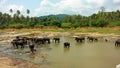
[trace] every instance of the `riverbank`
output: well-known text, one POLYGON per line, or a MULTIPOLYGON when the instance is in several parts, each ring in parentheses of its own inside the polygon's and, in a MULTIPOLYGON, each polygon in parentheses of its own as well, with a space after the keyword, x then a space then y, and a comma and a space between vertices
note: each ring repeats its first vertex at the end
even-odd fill
POLYGON ((12 56, 7 55, 0 52, 0 68, 40 68, 40 65, 34 63, 24 60, 17 58, 16 58, 12 56))
POLYGON ((46 32, 74 32, 72 33, 76 32, 87 33, 94 33, 107 34, 118 34, 119 36, 120 32, 120 27, 102 27, 104 28, 98 27, 85 27, 81 28, 83 27, 79 28, 63 28, 51 27, 47 27, 45 28, 24 28, 18 29, 10 28, 4 29, 0 29, 0 33, 5 32, 14 32, 12 31, 19 32, 29 32, 33 31, 46 32))
POLYGON ((107 36, 114 37, 112 36, 116 37, 120 37, 120 27, 113 27, 99 28, 87 27, 89 28, 78 28, 74 29, 74 28, 69 29, 65 28, 67 29, 55 28, 48 28, 50 27, 42 29, 38 28, 31 28, 27 29, 29 28, 17 29, 0 29, 0 43, 9 42, 14 38, 14 37, 19 36, 31 35, 32 37, 32 35, 36 37, 36 35, 39 35, 37 37, 40 37, 42 35, 47 35, 49 37, 60 35, 71 36, 79 36, 83 35, 86 36, 84 35, 88 36, 92 36, 101 37, 102 36, 103 37, 107 36))
MULTIPOLYGON (((19 29, 0 29, 0 44, 5 43, 10 43, 12 39, 16 37, 17 36, 25 36, 29 35, 33 37, 41 37, 43 35, 47 35, 48 37, 59 36, 57 35, 68 36, 72 37, 77 36, 81 36, 81 35, 85 36, 89 36, 104 37, 120 37, 120 28, 118 27, 114 27, 116 28, 79 28, 73 29, 75 28, 67 29, 53 28, 39 29, 41 28, 25 29, 27 28, 19 29)), ((41 66, 31 62, 23 60, 18 58, 12 57, 8 55, 6 55, 2 53, 0 53, 0 67, 3 68, 47 68, 47 66, 41 66)))

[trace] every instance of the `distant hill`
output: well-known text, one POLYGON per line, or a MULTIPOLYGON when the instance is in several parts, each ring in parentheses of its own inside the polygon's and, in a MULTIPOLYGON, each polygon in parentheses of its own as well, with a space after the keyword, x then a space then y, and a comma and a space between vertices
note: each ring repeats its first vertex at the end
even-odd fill
POLYGON ((48 17, 57 18, 60 20, 62 20, 66 17, 70 15, 64 14, 58 14, 56 15, 50 15, 44 16, 40 16, 40 18, 44 18, 48 17))

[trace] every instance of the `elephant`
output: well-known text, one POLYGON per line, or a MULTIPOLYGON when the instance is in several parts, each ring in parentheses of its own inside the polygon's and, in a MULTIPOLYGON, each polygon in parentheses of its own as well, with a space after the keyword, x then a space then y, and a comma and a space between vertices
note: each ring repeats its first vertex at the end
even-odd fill
POLYGON ((36 41, 34 41, 38 44, 44 44, 45 43, 43 38, 36 38, 36 41))
POLYGON ((16 46, 16 41, 18 40, 14 39, 11 41, 11 45, 12 44, 14 48, 18 48, 18 46, 16 46))
POLYGON ((55 43, 59 42, 58 43, 60 42, 60 38, 56 38, 58 37, 54 38, 53 39, 55 43))
POLYGON ((98 39, 94 37, 90 36, 86 38, 88 39, 88 40, 92 42, 94 41, 98 41, 98 39))
POLYGON ((21 48, 25 48, 24 47, 25 42, 22 40, 18 40, 14 39, 11 43, 13 44, 13 47, 18 49, 20 45, 21 48))
POLYGON ((120 39, 117 39, 115 42, 115 46, 120 46, 120 39))
POLYGON ((13 46, 13 47, 18 49, 20 45, 21 48, 25 48, 23 47, 27 44, 27 40, 26 37, 17 36, 16 38, 11 41, 11 43, 13 46))
POLYGON ((36 38, 35 43, 40 44, 46 44, 46 43, 50 44, 50 38, 36 38))
POLYGON ((75 38, 76 42, 81 42, 85 41, 85 37, 77 37, 75 38))
POLYGON ((69 42, 65 42, 64 45, 64 47, 69 48, 70 47, 70 43, 69 42))
POLYGON ((43 38, 43 42, 46 43, 50 44, 50 38, 43 38))
POLYGON ((31 52, 34 53, 35 50, 36 52, 36 49, 34 49, 34 44, 30 44, 29 47, 31 52))

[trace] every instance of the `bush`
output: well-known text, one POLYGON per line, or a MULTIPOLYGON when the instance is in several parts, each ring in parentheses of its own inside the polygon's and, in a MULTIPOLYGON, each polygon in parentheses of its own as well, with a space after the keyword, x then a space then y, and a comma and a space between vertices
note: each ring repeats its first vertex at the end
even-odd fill
POLYGON ((107 25, 110 26, 120 26, 120 21, 115 21, 117 22, 111 22, 107 25))
POLYGON ((68 28, 72 27, 71 23, 62 23, 61 27, 64 28, 68 28))
POLYGON ((19 23, 15 23, 13 24, 9 24, 8 27, 11 28, 20 28, 27 27, 23 24, 19 23))
POLYGON ((102 19, 101 19, 97 21, 97 27, 104 27, 108 25, 108 22, 102 19))
POLYGON ((33 27, 38 28, 43 28, 44 26, 45 25, 41 25, 37 24, 33 27))
POLYGON ((89 26, 98 27, 104 27, 108 25, 108 22, 102 19, 97 19, 99 20, 91 20, 89 24, 89 26))

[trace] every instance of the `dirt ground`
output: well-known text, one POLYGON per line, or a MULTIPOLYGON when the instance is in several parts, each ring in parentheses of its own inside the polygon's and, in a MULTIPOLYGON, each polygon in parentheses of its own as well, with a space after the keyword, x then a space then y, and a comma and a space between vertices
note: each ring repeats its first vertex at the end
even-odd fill
POLYGON ((40 68, 40 65, 27 61, 17 58, 10 56, 7 55, 0 52, 0 68, 40 68))

